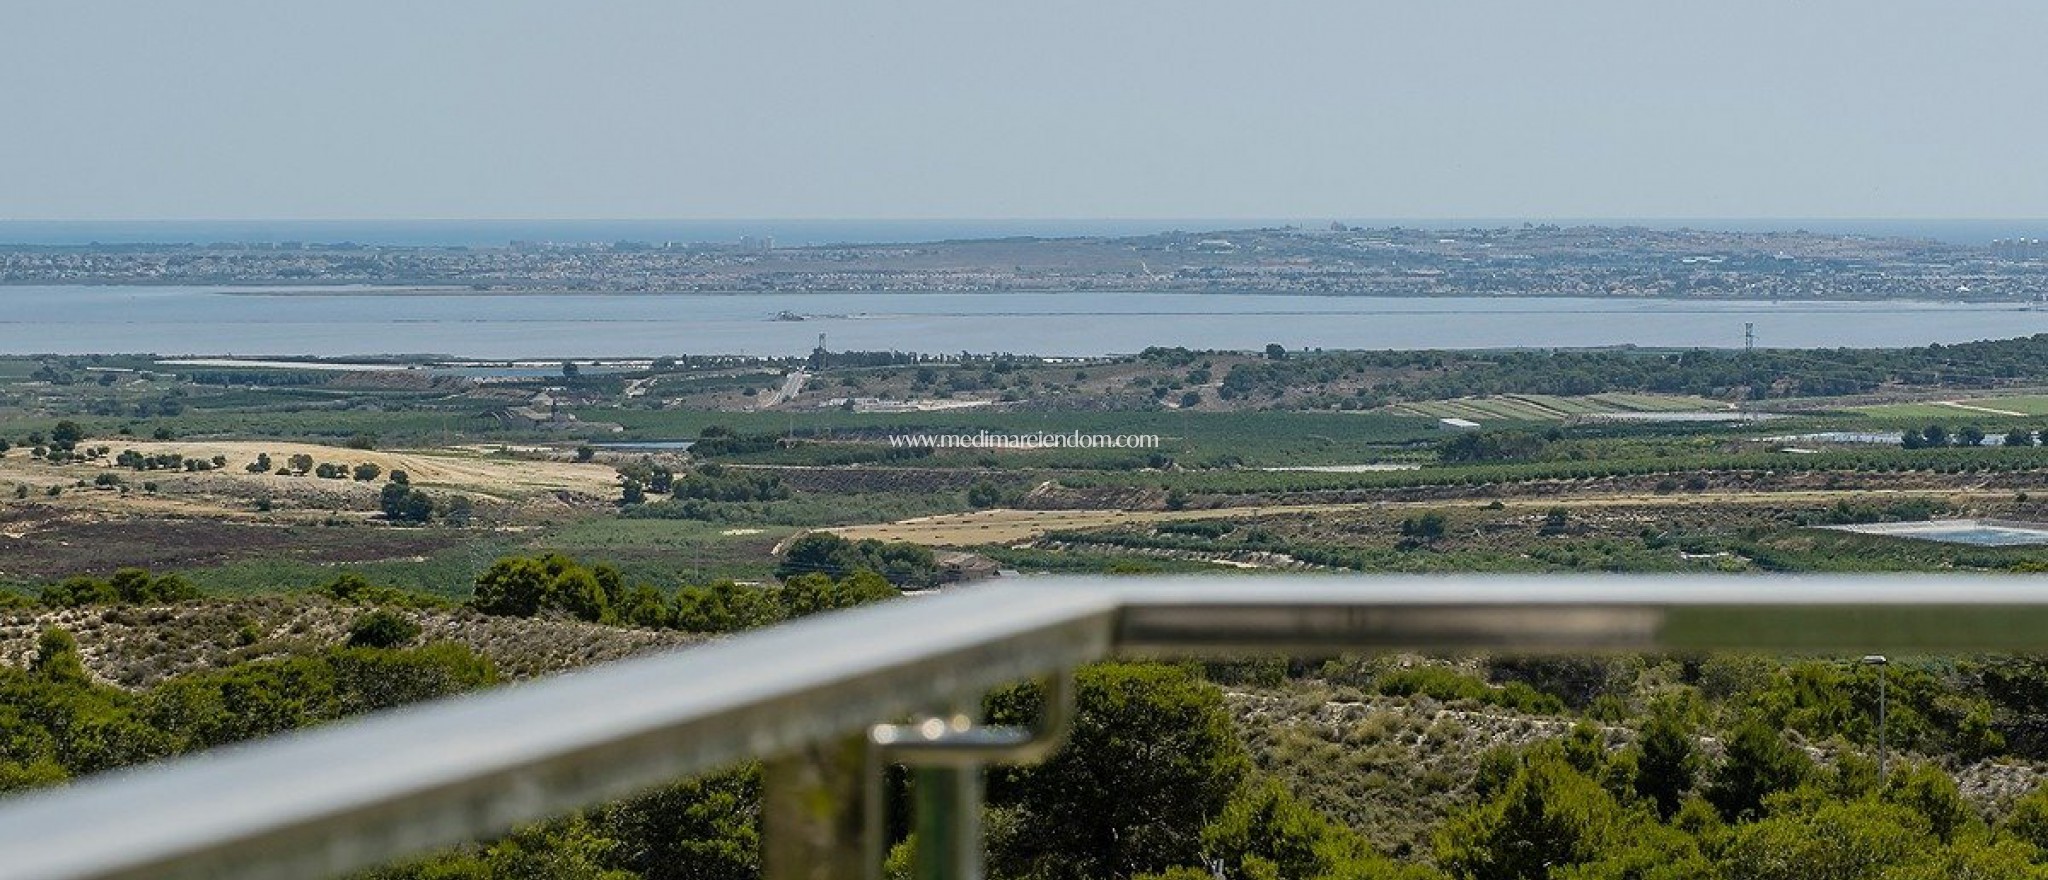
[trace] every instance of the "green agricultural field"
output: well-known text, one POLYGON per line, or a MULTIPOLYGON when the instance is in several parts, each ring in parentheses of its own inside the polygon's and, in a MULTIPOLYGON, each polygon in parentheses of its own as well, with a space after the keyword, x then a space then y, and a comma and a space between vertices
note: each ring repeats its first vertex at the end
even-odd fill
POLYGON ((627 519, 592 516, 537 534, 523 544, 526 552, 560 551, 577 558, 608 561, 620 568, 630 582, 647 582, 669 589, 687 583, 701 584, 723 579, 758 580, 769 578, 773 565, 772 547, 802 530, 788 526, 762 525, 743 526, 682 520, 627 519))
POLYGON ((1540 420, 1556 417, 1550 412, 1520 401, 1504 398, 1488 398, 1468 401, 1468 405, 1494 419, 1523 420, 1540 420))
POLYGON ((1553 412, 1515 400, 1504 398, 1474 399, 1436 401, 1401 405, 1410 410, 1436 418, 1460 418, 1483 421, 1549 421, 1559 419, 1558 415, 1553 412))
POLYGON ((208 593, 243 595, 313 589, 332 581, 344 571, 353 571, 376 583, 451 598, 467 598, 478 575, 499 558, 511 555, 561 552, 577 558, 606 561, 618 567, 631 582, 653 584, 666 589, 689 583, 705 583, 722 579, 763 580, 772 574, 774 544, 800 530, 786 526, 744 526, 681 520, 622 519, 610 516, 586 517, 516 539, 497 534, 449 548, 421 559, 373 561, 330 566, 293 559, 240 560, 217 566, 186 569, 179 572, 208 593))
POLYGON ((1854 408, 1854 412, 1878 419, 1932 419, 1954 421, 1992 421, 2025 417, 2048 417, 2048 396, 2028 396, 1978 398, 1956 401, 1962 406, 1952 406, 1939 403, 1908 403, 1875 405, 1854 408), (2018 416, 2004 414, 2017 412, 2018 416))
POLYGON ((1969 414, 1965 411, 1933 404, 1912 403, 1908 404, 1892 404, 1857 407, 1851 411, 1877 419, 1945 419, 1952 420, 1969 414))
POLYGON ((1529 394, 1505 395, 1504 398, 1521 402, 1551 414, 1562 415, 1570 415, 1597 412, 1598 408, 1573 398, 1545 395, 1529 394))
POLYGON ((1483 419, 1491 417, 1464 403, 1456 401, 1430 401, 1400 404, 1387 408, 1386 412, 1430 418, 1450 418, 1483 419))
MULTIPOLYGON (((1008 412, 850 413, 839 411, 747 413, 589 408, 576 410, 584 421, 622 423, 625 433, 601 437, 605 441, 696 438, 705 427, 719 425, 744 433, 788 434, 880 447, 890 434, 991 433, 1020 434, 1035 432, 1128 435, 1156 434, 1162 439, 1158 452, 1185 463, 1237 461, 1254 467, 1379 461, 1391 447, 1439 440, 1433 419, 1385 412, 1008 412)), ((1086 467, 1091 458, 1113 465, 1151 452, 1143 449, 1086 449, 975 454, 999 467, 1053 465, 1086 467)), ((804 456, 780 458, 765 453, 759 460, 798 463, 804 456)))
POLYGON ((1964 405, 2024 414, 2030 416, 2048 416, 2048 395, 2030 395, 2024 396, 1981 398, 1959 401, 1964 405))
MULTIPOLYGON (((496 421, 478 418, 471 411, 403 409, 388 411, 346 410, 329 407, 271 411, 213 410, 191 407, 174 416, 82 415, 74 418, 93 436, 114 436, 123 426, 136 436, 147 437, 156 427, 168 428, 178 437, 267 438, 337 442, 358 434, 374 435, 387 444, 452 437, 488 437, 496 441, 551 436, 534 429, 509 431, 496 421)), ((0 414, 0 436, 18 442, 26 433, 49 430, 59 419, 41 414, 16 410, 0 414)))
POLYGON ((342 565, 331 565, 290 558, 242 559, 215 566, 184 569, 178 572, 207 593, 227 595, 252 595, 309 590, 328 584, 345 572, 354 572, 376 583, 448 598, 465 598, 471 593, 475 578, 497 558, 519 551, 517 543, 500 536, 488 536, 434 553, 423 558, 369 561, 342 565))
POLYGON ((1875 473, 1916 471, 1928 473, 1987 473, 2035 471, 2045 463, 2040 447, 2018 448, 1989 447, 1906 450, 1882 445, 1862 449, 1829 451, 1814 455, 1789 455, 1767 452, 1713 452, 1618 457, 1598 460, 1561 460, 1427 467, 1415 470, 1340 473, 1225 470, 1130 474, 1110 473, 1067 473, 1059 478, 1067 486, 1144 486, 1214 494, 1295 493, 1453 485, 1478 486, 1538 480, 1582 480, 1698 472, 1749 471, 1783 474, 1833 471, 1875 473))

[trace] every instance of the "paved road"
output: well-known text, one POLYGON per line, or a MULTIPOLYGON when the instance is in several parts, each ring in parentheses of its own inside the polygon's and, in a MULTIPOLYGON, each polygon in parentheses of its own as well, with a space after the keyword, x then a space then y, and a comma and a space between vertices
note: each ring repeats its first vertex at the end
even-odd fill
POLYGON ((800 393, 809 376, 805 370, 797 369, 787 375, 781 388, 770 394, 767 400, 759 406, 764 409, 771 408, 794 397, 800 393))

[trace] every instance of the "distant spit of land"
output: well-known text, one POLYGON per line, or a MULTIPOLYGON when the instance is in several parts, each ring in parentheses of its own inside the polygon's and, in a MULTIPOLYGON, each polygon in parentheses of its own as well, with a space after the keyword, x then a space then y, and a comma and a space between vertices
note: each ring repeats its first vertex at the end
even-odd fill
POLYGON ((512 241, 500 247, 291 243, 0 245, 0 284, 160 284, 259 287, 249 293, 339 290, 386 293, 869 292, 1139 291, 1411 296, 1608 296, 1788 300, 1896 299, 2031 302, 2048 287, 2048 246, 2030 238, 1967 243, 1908 237, 1603 226, 1517 225, 1471 229, 1359 228, 1335 224, 1320 228, 1289 227, 1066 238, 1024 237, 908 243, 779 247, 766 238, 721 245, 629 240, 596 245, 512 241))

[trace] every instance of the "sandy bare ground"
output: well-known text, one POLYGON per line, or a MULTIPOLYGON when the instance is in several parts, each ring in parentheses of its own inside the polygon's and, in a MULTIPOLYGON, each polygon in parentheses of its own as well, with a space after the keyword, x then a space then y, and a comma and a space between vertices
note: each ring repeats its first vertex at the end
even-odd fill
MULTIPOLYGON (((999 509, 915 518, 892 523, 851 526, 825 529, 852 540, 872 538, 885 541, 905 541, 930 546, 969 546, 1030 541, 1052 531, 1080 530, 1145 523, 1230 518, 1247 519, 1290 514, 1331 513, 1355 510, 1401 510, 1475 506, 1482 503, 1468 499, 1459 501, 1370 502, 1230 507, 1183 510, 1029 510, 999 509)), ((1586 495, 1568 498, 1500 499, 1506 508, 1565 508, 1742 504, 1827 504, 1846 499, 1898 499, 1916 497, 1954 499, 2010 497, 2010 493, 1928 489, 1924 490, 1802 490, 1779 492, 1712 492, 1665 495, 1639 493, 1586 495)))

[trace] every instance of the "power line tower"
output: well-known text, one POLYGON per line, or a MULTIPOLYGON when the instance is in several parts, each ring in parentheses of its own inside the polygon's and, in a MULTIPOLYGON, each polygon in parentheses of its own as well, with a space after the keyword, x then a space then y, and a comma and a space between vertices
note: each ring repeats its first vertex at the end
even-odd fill
POLYGON ((1753 352, 1755 340, 1754 326, 1754 322, 1745 322, 1744 339, 1744 349, 1745 353, 1753 352))

